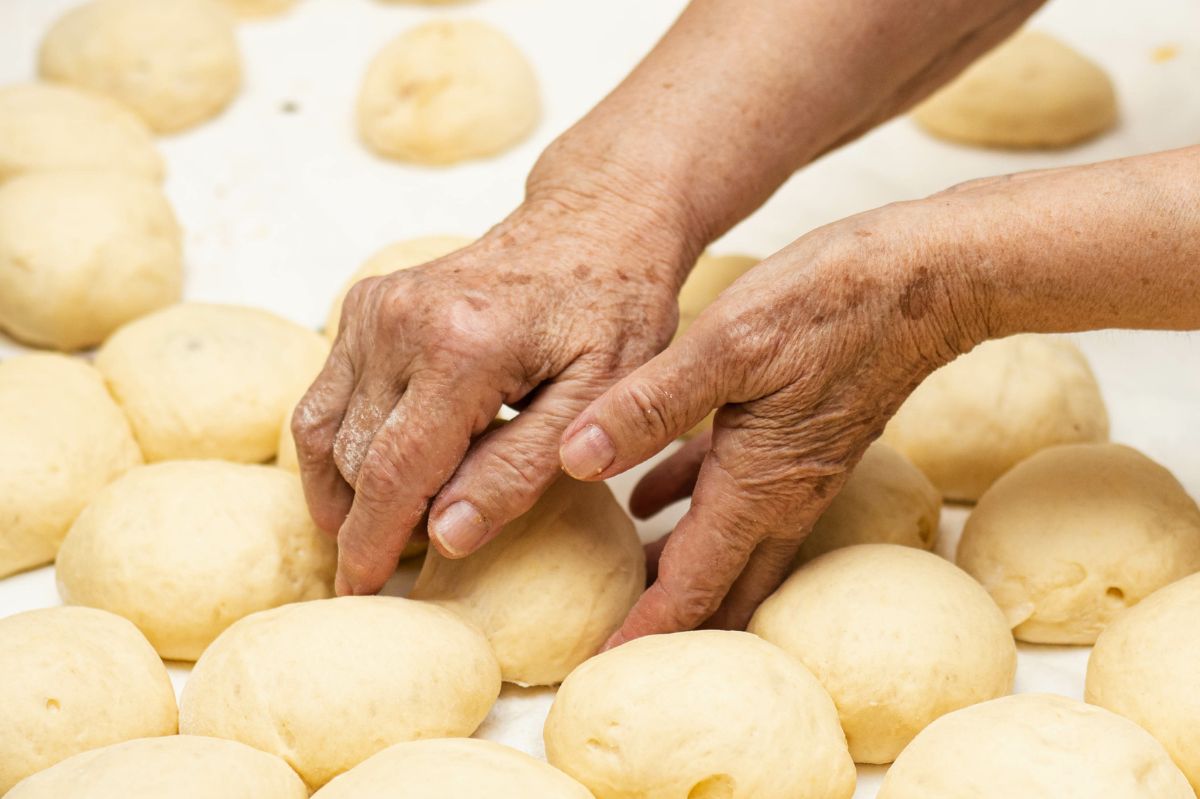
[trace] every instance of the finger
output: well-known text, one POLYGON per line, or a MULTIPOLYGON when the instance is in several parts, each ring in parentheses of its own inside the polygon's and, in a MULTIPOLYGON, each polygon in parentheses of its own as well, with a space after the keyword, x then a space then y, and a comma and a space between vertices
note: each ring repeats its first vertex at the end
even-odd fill
POLYGON ((333 450, 334 461, 346 482, 351 485, 355 484, 363 461, 373 440, 404 393, 404 385, 390 376, 391 368, 372 369, 368 367, 351 394, 340 426, 335 436, 333 450))
POLYGON ((667 533, 655 541, 643 546, 646 562, 647 585, 652 585, 657 578, 658 572, 658 567, 662 553, 670 537, 670 533, 667 533))
POLYGON ((727 594, 716 612, 707 621, 705 626, 717 629, 743 630, 760 604, 775 591, 791 571, 795 556, 803 541, 802 537, 791 536, 783 538, 773 537, 763 540, 756 548, 748 563, 727 594))
POLYGON ((351 488, 339 471, 333 457, 334 442, 354 386, 354 370, 343 346, 335 344, 321 372, 297 405, 292 417, 291 424, 303 487, 310 514, 319 528, 332 535, 336 533, 348 513, 353 496, 351 488))
POLYGON ((690 440, 644 475, 633 489, 629 503, 631 512, 636 518, 646 519, 677 501, 689 497, 693 492, 702 462, 711 444, 711 430, 707 430, 695 438, 690 440))

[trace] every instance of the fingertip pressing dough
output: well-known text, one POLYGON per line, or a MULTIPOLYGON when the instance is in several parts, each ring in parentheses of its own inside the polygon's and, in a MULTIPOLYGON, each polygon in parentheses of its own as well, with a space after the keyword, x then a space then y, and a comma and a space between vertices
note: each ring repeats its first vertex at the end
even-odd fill
POLYGON ((1095 379, 1081 352, 1067 340, 1034 335, 1022 335, 985 342, 927 377, 903 404, 883 432, 883 440, 903 454, 928 476, 947 500, 976 501, 998 477, 1036 451, 1058 444, 1105 441, 1108 436, 1108 416, 1095 379))
POLYGON ((24 778, 83 751, 134 738, 175 734, 177 715, 175 695, 165 667, 148 642, 131 623, 113 614, 89 608, 59 607, 20 613, 0 619, 0 765, 0 796, 24 778))
POLYGON ((883 764, 891 762, 918 732, 937 718, 962 707, 1010 693, 1017 665, 1017 651, 1005 618, 985 591, 969 575, 935 554, 892 544, 868 544, 841 549, 813 560, 791 576, 755 613, 748 629, 803 661, 830 694, 839 712, 851 756, 859 763, 883 764))
POLYGON ((321 335, 265 311, 237 306, 186 303, 169 307, 121 327, 99 350, 95 362, 128 417, 147 461, 214 458, 247 462, 263 462, 275 457, 282 422, 294 402, 324 363, 330 345, 321 335))
POLYGON ((961 75, 914 110, 913 117, 928 132, 941 138, 978 146, 1017 149, 1057 148, 1071 145, 1100 134, 1113 126, 1118 116, 1113 82, 1102 68, 1072 48, 1048 34, 1034 31, 1021 31, 967 68, 961 75))
POLYGON ((1048 694, 1021 694, 974 705, 941 717, 918 735, 887 772, 877 799, 1015 799, 1195 799, 1187 782, 1159 744, 1148 733, 1124 718, 1072 699, 1048 694))
POLYGON ((469 557, 450 560, 431 548, 411 594, 412 598, 436 602, 462 616, 485 632, 501 666, 503 680, 524 685, 552 685, 561 682, 573 669, 597 651, 621 623, 645 587, 645 555, 633 524, 605 484, 580 482, 563 477, 554 484, 532 509, 505 526, 498 536, 469 557))
POLYGON ((38 66, 41 77, 106 94, 138 113, 155 132, 166 133, 181 130, 218 114, 235 96, 241 81, 240 59, 231 16, 220 4, 205 0, 93 0, 68 11, 48 30, 39 50, 38 66))
POLYGON ((496 154, 518 143, 532 131, 541 112, 537 79, 527 59, 508 37, 486 23, 468 20, 440 20, 417 26, 394 39, 375 56, 368 68, 359 93, 357 114, 360 133, 368 147, 381 156, 403 161, 442 165, 496 154))
POLYGON ((501 682, 499 667, 484 635, 449 611, 427 603, 385 596, 359 596, 303 602, 253 614, 233 624, 203 653, 184 689, 181 702, 180 732, 234 739, 284 758, 313 790, 391 744, 415 739, 469 736, 480 725, 498 696, 501 682))
POLYGON ((0 183, 27 172, 61 169, 99 169, 117 171, 157 182, 164 177, 164 163, 156 148, 152 134, 139 117, 118 103, 102 95, 50 83, 28 83, 0 87, 0 183))
POLYGON ((394 799, 400 795, 408 799, 474 799, 485 796, 493 799, 594 799, 585 788, 560 771, 515 749, 485 740, 452 738, 415 741, 396 744, 374 755, 349 771, 337 777, 314 795, 314 799, 394 799))
POLYGON ((80 753, 22 781, 7 795, 5 799, 307 799, 308 792, 302 781, 281 759, 233 741, 199 736, 170 735, 128 741, 80 753))
POLYGON ((85 362, 55 354, 31 354, 0 361, 0 505, 0 577, 53 561, 62 540, 75 517, 100 489, 143 460, 127 421, 106 390, 101 375, 85 362))
POLYGON ((221 0, 227 8, 239 17, 248 18, 264 17, 281 13, 290 9, 294 4, 296 0, 221 0))
POLYGON ((128 618, 138 626, 163 658, 193 661, 231 623, 251 613, 297 601, 331 597, 337 545, 318 530, 309 515, 297 476, 273 467, 214 461, 171 461, 135 468, 102 490, 78 517, 64 541, 57 560, 56 579, 65 602, 101 608, 128 618))
POLYGON ((548 761, 586 786, 599 799, 847 799, 854 793, 856 775, 832 700, 801 662, 756 636, 740 632, 705 630, 639 638, 592 658, 569 675, 557 693, 543 730, 548 761))
POLYGON ((1085 695, 1086 700, 1130 719, 1152 734, 1164 747, 1200 796, 1200 737, 1197 733, 1200 717, 1200 578, 1199 574, 1187 577, 1159 590, 1116 618, 1098 638, 1089 659, 1085 695))
POLYGON ((1039 452, 1003 476, 981 499, 965 524, 957 555, 958 564, 984 585, 1005 613, 1019 641, 1055 644, 1091 644, 1116 616, 1161 587, 1200 570, 1200 509, 1169 471, 1130 447, 1114 444, 1064 445, 1039 452))
POLYGON ((182 235, 171 208, 158 185, 142 178, 116 172, 86 171, 49 171, 22 175, 0 186, 0 328, 27 344, 69 351, 98 345, 120 325, 177 301, 183 288, 182 235))

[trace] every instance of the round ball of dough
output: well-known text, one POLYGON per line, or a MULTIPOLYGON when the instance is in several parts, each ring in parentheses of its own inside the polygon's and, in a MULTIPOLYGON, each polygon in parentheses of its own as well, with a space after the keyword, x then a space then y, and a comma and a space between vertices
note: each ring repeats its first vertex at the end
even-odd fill
POLYGON ((172 735, 161 737, 137 739, 83 752, 20 782, 5 799, 171 799, 307 799, 308 793, 302 781, 281 759, 233 741, 197 736, 172 735))
POLYGON ((838 711, 851 755, 857 763, 890 764, 915 735, 936 718, 968 705, 1005 695, 1012 689, 1017 659, 1016 646, 1004 617, 986 592, 970 576, 935 554, 893 544, 868 544, 837 550, 810 562, 788 578, 758 609, 747 629, 803 661, 830 694, 838 711))
POLYGON ((233 624, 204 652, 184 688, 180 714, 180 732, 234 739, 284 758, 313 790, 393 743, 418 739, 468 736, 479 726, 500 694, 500 669, 484 636, 447 610, 425 603, 392 597, 361 596, 303 602, 253 614, 233 624))
POLYGON ((76 519, 58 554, 56 574, 61 595, 67 603, 101 608, 128 618, 137 625, 164 659, 193 660, 230 624, 251 613, 298 601, 330 597, 337 556, 334 540, 319 531, 309 517, 301 485, 296 476, 274 467, 214 461, 171 461, 133 469, 101 491, 76 519))
POLYGON ((1099 637, 1089 659, 1085 698, 1090 702, 1129 718, 1151 733, 1166 749, 1200 796, 1200 738, 1197 734, 1200 704, 1200 573, 1183 579, 1159 590, 1126 612, 1119 614, 1099 637))
POLYGON ((53 561, 62 539, 81 509, 107 484, 143 460, 126 419, 108 393, 99 373, 86 363, 60 355, 34 354, 16 357, 0 363, 0 507, 0 577, 53 561))
POLYGON ((933 797, 970 797, 974 799, 1061 799, 1065 797, 1103 797, 1107 799, 1194 799, 1186 780, 1153 737, 1128 720, 1072 699, 1053 695, 1021 694, 978 704, 944 716, 921 732, 888 770, 877 799, 929 799, 933 797))
POLYGON ((396 744, 374 755, 349 771, 335 778, 315 795, 315 799, 393 799, 401 795, 407 799, 476 799, 484 796, 495 799, 593 799, 584 787, 553 767, 512 748, 484 740, 453 738, 416 741, 396 744))
POLYGON ((220 458, 233 461, 262 462, 275 457, 280 427, 293 402, 323 365, 329 346, 322 336, 268 312, 244 307, 187 303, 169 307, 123 326, 99 349, 95 362, 128 417, 147 460, 220 458))
POLYGON ((1031 335, 1022 335, 986 342, 927 377, 904 403, 886 427, 882 439, 907 457, 931 479, 947 500, 976 501, 999 476, 1040 449, 1059 444, 1106 441, 1108 434, 1108 415, 1094 377, 1081 352, 1067 340, 1031 335))
POLYGON ((850 799, 857 778, 834 707, 824 689, 800 662, 760 638, 741 632, 705 630, 640 638, 587 660, 563 682, 546 720, 544 735, 548 761, 585 785, 599 799, 680 799, 850 799))
POLYGON ((121 172, 158 182, 164 177, 164 166, 149 130, 140 118, 121 105, 104 96, 50 83, 31 83, 0 87, 0 183, 27 172, 55 169, 101 169, 121 172))
POLYGON ((1020 149, 1064 147, 1088 139, 1112 127, 1118 117, 1114 88, 1105 70, 1049 34, 1023 30, 987 54, 912 112, 915 120, 930 133, 949 140, 988 147, 1020 149))
POLYGON ((221 0, 227 8, 233 12, 236 16, 246 18, 254 18, 278 14, 290 9, 294 4, 296 0, 221 0))
POLYGON ((966 522, 957 553, 957 563, 983 584, 1005 613, 1018 639, 1035 643, 1062 644, 1091 644, 1117 614, 1164 586, 1200 569, 1200 509, 1169 471, 1130 447, 1113 444, 1060 446, 1039 452, 1002 477, 982 498, 966 522))
POLYGON ((499 660, 504 680, 524 685, 552 685, 561 682, 573 669, 597 651, 621 623, 645 587, 645 555, 633 524, 605 484, 575 481, 565 477, 558 480, 528 512, 506 525, 496 538, 469 557, 450 560, 431 548, 411 594, 412 598, 432 601, 456 612, 483 630, 499 660))
POLYGON ((129 621, 104 611, 87 608, 60 607, 20 613, 0 619, 0 706, 4 720, 0 725, 0 796, 21 780, 79 752, 138 737, 174 735, 177 715, 175 695, 165 667, 143 636, 129 621))
POLYGON ((358 119, 360 134, 369 148, 383 157, 425 164, 445 164, 496 154, 518 143, 533 130, 541 110, 536 76, 526 58, 507 36, 485 23, 467 20, 445 20, 426 23, 404 33, 385 46, 370 63, 358 96, 358 119))
POLYGON ((175 132, 217 115, 234 97, 241 81, 239 56, 231 16, 212 0, 94 0, 68 11, 47 32, 39 52, 39 72, 43 78, 73 85, 108 95, 138 113, 157 133, 175 132))
POLYGON ((23 342, 67 351, 96 346, 121 325, 179 300, 182 289, 182 235, 170 206, 157 185, 144 179, 115 172, 55 171, 26 174, 0 186, 0 327, 23 342))

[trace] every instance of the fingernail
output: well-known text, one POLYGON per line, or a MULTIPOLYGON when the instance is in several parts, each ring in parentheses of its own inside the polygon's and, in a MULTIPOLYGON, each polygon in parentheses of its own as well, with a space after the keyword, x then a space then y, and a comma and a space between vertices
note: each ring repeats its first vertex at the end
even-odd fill
POLYGON ((486 520, 473 504, 466 501, 457 501, 452 504, 433 521, 432 532, 448 555, 455 557, 462 557, 474 551, 482 542, 489 530, 486 520))
POLYGON ((573 436, 561 447, 560 457, 564 470, 572 477, 579 479, 587 479, 597 476, 612 464, 616 457, 615 447, 606 433, 595 424, 585 427, 573 436))

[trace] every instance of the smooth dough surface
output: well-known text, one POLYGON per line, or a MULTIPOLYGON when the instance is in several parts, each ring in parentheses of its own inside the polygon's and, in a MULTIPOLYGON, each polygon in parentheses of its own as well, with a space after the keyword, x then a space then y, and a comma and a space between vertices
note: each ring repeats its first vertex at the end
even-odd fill
POLYGON ((918 735, 887 772, 877 799, 1097 799, 1195 799, 1186 780, 1154 738, 1136 725, 1112 713, 1072 699, 1049 694, 1020 694, 975 705, 941 717, 918 735))
POLYGON ((29 354, 0 362, 0 509, 0 577, 51 562, 69 528, 82 508, 107 484, 143 460, 127 421, 105 387, 100 373, 82 361, 55 354, 29 354))
POLYGON ((881 764, 892 762, 913 737, 934 719, 965 706, 1010 693, 1017 665, 1016 647, 1005 618, 988 595, 969 575, 935 554, 895 544, 866 544, 838 550, 811 561, 791 576, 756 611, 748 629, 803 661, 833 698, 855 762, 881 764))
POLYGON ((161 310, 123 326, 100 348, 95 362, 128 417, 147 460, 213 458, 260 463, 275 457, 281 424, 293 401, 319 371, 328 353, 328 343, 318 334, 268 312, 239 306, 184 303, 161 310))
POLYGON ((499 535, 470 557, 450 560, 431 547, 411 594, 412 598, 435 602, 463 616, 486 634, 501 666, 503 680, 526 685, 552 685, 561 682, 576 666, 595 653, 620 624, 645 587, 645 555, 633 524, 604 483, 579 482, 562 476, 529 511, 505 526, 499 535))
POLYGON ((82 751, 140 737, 173 735, 176 731, 177 713, 175 695, 165 667, 145 638, 129 621, 101 610, 73 607, 57 607, 20 613, 0 619, 0 775, 0 796, 20 780, 82 751))
POLYGON ((307 799, 308 793, 302 781, 281 759, 233 741, 199 736, 172 735, 132 740, 81 753, 23 781, 5 799, 307 799))
POLYGON ((533 69, 518 47, 504 34, 485 23, 468 20, 438 20, 414 27, 389 43, 371 60, 358 96, 358 119, 360 134, 370 149, 384 157, 419 163, 445 164, 492 155, 515 145, 532 131, 540 115, 539 89, 533 69))
POLYGON ((411 799, 534 799, 593 799, 584 787, 553 767, 512 748, 485 740, 450 738, 415 741, 396 744, 376 754, 349 771, 337 777, 315 794, 314 799, 411 799))
POLYGON ((101 491, 78 517, 63 543, 57 559, 56 579, 65 602, 101 608, 128 618, 137 625, 164 659, 195 660, 217 635, 235 621, 251 613, 297 601, 331 597, 337 545, 317 529, 309 516, 298 477, 275 467, 211 461, 169 461, 133 469, 101 491))
POLYGON ((101 169, 121 172, 158 182, 164 177, 164 166, 149 129, 137 115, 105 96, 51 83, 27 83, 0 87, 0 183, 23 173, 56 169, 101 169))
POLYGON ((1019 641, 1054 644, 1090 644, 1117 615, 1158 589, 1200 569, 1200 509, 1169 471, 1130 447, 1115 444, 1065 445, 1040 452, 1008 472, 982 497, 965 524, 957 555, 958 564, 983 584, 1004 611, 1019 641))
POLYGON ((811 673, 796 659, 756 636, 740 632, 704 630, 639 638, 586 661, 562 683, 544 726, 547 760, 585 785, 599 799, 850 799, 857 778, 832 701, 811 673))
POLYGON ((183 288, 182 234, 170 205, 158 185, 142 178, 116 172, 78 171, 49 171, 22 175, 0 186, 0 328, 27 344, 69 351, 98 345, 120 325, 179 300, 183 288))
POLYGON ((447 610, 426 603, 386 596, 359 596, 303 602, 253 614, 231 625, 202 655, 184 688, 181 702, 180 732, 234 739, 284 758, 313 790, 391 744, 415 739, 469 736, 479 726, 500 694, 500 670, 484 635, 447 610))
POLYGON ((1188 778, 1194 790, 1200 795, 1200 737, 1197 733, 1200 717, 1200 573, 1185 578, 1159 590, 1116 618, 1099 637, 1089 659, 1085 695, 1087 701, 1129 718, 1151 733, 1165 748, 1188 778))
POLYGON ((281 13, 291 8, 296 0, 221 0, 234 14, 240 17, 251 18, 268 16, 281 13))
POLYGON ((179 131, 218 114, 232 99, 239 88, 242 70, 231 16, 220 4, 205 0, 93 0, 68 11, 50 28, 41 44, 38 63, 40 76, 108 95, 138 113, 153 130, 162 133, 179 131))
POLYGON ((927 475, 948 500, 976 501, 998 477, 1038 450, 1058 444, 1108 440, 1108 416, 1095 379, 1081 352, 1067 340, 1034 335, 1020 335, 986 342, 925 378, 884 429, 883 440, 905 455, 927 475))
POLYGON ((960 76, 913 111, 913 118, 927 131, 941 138, 980 146, 1019 149, 1066 147, 1111 129, 1117 118, 1117 105, 1112 81, 1102 68, 1053 36, 1035 31, 1021 31, 967 68, 960 76))

